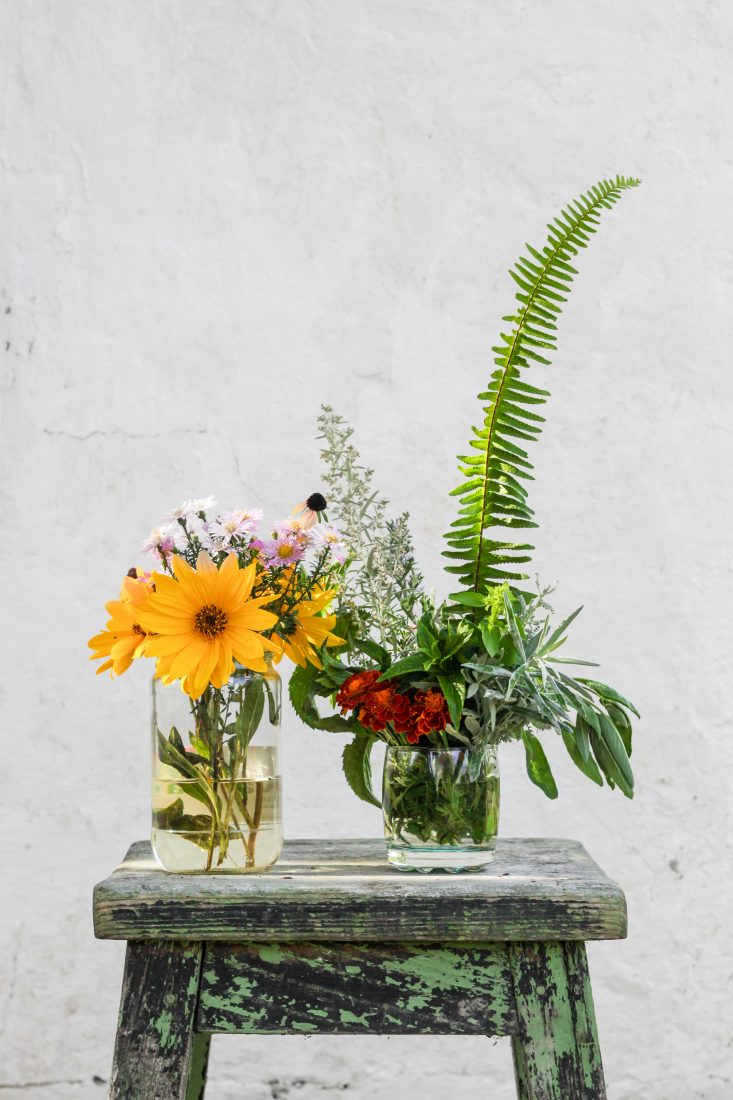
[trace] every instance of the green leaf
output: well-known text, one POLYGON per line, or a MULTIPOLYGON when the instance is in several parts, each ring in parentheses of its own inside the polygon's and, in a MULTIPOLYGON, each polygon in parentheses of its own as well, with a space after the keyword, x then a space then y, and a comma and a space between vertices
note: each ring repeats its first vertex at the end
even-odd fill
POLYGON ((359 650, 374 660, 382 670, 389 666, 391 659, 387 650, 376 642, 371 639, 367 639, 361 638, 355 642, 355 648, 359 650))
POLYGON ((538 352, 555 350, 555 320, 566 299, 576 272, 567 261, 588 243, 603 212, 611 208, 626 190, 638 186, 639 180, 619 176, 604 180, 574 202, 570 203, 550 225, 547 243, 543 249, 529 247, 509 273, 517 285, 515 311, 505 317, 510 329, 502 333, 494 349, 496 368, 479 398, 484 403, 482 423, 471 431, 470 447, 478 454, 459 457, 460 482, 453 493, 459 501, 460 530, 467 529, 473 536, 467 541, 456 541, 455 526, 445 535, 449 545, 463 551, 446 570, 459 577, 469 593, 480 594, 494 577, 507 575, 510 580, 526 580, 526 575, 505 568, 514 563, 513 549, 519 549, 518 545, 498 543, 491 529, 537 526, 525 494, 517 491, 517 478, 532 467, 525 445, 536 439, 543 423, 536 410, 550 394, 523 381, 533 363, 548 364, 548 358, 538 352))
POLYGON ((264 685, 260 677, 255 677, 249 681, 244 689, 244 698, 239 710, 235 723, 235 732, 240 744, 247 746, 259 726, 264 711, 265 699, 264 685))
POLYGON ((154 811, 152 817, 153 828, 187 834, 185 839, 208 851, 211 843, 212 820, 209 815, 189 815, 184 813, 184 804, 182 798, 178 798, 168 806, 154 811))
POLYGON ((600 735, 624 780, 626 786, 632 791, 634 783, 633 774, 627 753, 622 739, 612 721, 602 713, 599 717, 600 725, 600 735))
POLYGON ((297 665, 292 671, 288 687, 289 697, 296 713, 306 724, 310 725, 310 716, 316 710, 313 702, 315 683, 318 670, 312 665, 308 664, 303 668, 297 665))
POLYGON ((338 715, 323 717, 319 715, 313 728, 329 732, 352 732, 356 729, 361 728, 358 722, 355 718, 338 715))
POLYGON ((574 743, 576 744, 579 753, 584 763, 588 762, 590 758, 590 740, 587 726, 581 714, 578 714, 576 718, 575 733, 574 743))
POLYGON ((395 678, 396 677, 424 671, 426 663, 425 656, 421 653, 417 653, 404 658, 396 662, 385 670, 380 677, 380 682, 395 678))
POLYGON ((447 703, 450 716, 451 724, 457 729, 459 728, 465 699, 466 684, 462 677, 458 678, 452 678, 446 675, 438 675, 437 679, 447 703))
POLYGON ((604 702, 609 701, 622 705, 632 712, 637 718, 641 717, 637 709, 629 700, 614 689, 596 680, 584 679, 581 682, 591 687, 604 702))
MULTIPOLYGON (((195 781, 195 783, 187 785, 187 795, 206 805, 218 822, 219 810, 216 796, 207 782, 203 772, 196 767, 195 761, 200 760, 208 766, 208 761, 185 752, 180 752, 175 743, 165 738, 158 728, 157 735, 158 756, 161 762, 177 771, 186 779, 195 781)), ((183 745, 175 726, 171 732, 175 739, 183 745)))
POLYGON ((531 731, 524 731, 522 737, 525 748, 527 772, 530 778, 550 799, 558 798, 558 790, 543 748, 538 738, 531 731))
POLYGON ((355 728, 359 728, 355 719, 337 715, 324 718, 320 714, 316 706, 314 693, 317 686, 318 670, 309 665, 304 669, 297 666, 291 675, 289 686, 289 695, 294 709, 299 718, 310 728, 334 732, 353 732, 355 728))
POLYGON ((596 731, 591 728, 589 733, 593 754, 607 781, 612 788, 616 786, 629 798, 633 798, 633 788, 628 785, 622 772, 618 767, 604 740, 596 731))
POLYGON ((481 624, 481 634, 483 643, 487 653, 492 657, 496 656, 501 646, 501 630, 496 626, 491 627, 486 623, 481 624))
MULTIPOLYGON (((603 779, 599 770, 588 749, 588 754, 587 758, 584 757, 577 742, 577 737, 573 737, 573 734, 569 730, 563 729, 561 735, 566 748, 573 762, 581 772, 594 782, 601 786, 603 785, 603 779)), ((587 739, 587 729, 585 733, 587 739)))
POLYGON ((459 604, 470 607, 485 607, 485 600, 479 593, 468 591, 463 591, 457 593, 451 594, 450 599, 459 604))
POLYGON ((631 722, 626 712, 619 706, 611 702, 605 702, 607 711, 623 742, 628 757, 632 755, 632 727, 631 722))
POLYGON ((424 615, 417 624, 417 639, 418 645, 423 652, 435 656, 437 653, 437 636, 424 615))
POLYGON ((583 609, 579 607, 560 624, 545 641, 541 650, 543 654, 548 653, 561 646, 565 640, 564 635, 567 629, 583 609))
POLYGON ((370 758, 372 747, 377 739, 373 734, 359 730, 351 742, 344 747, 342 755, 342 763, 344 774, 351 789, 359 798, 371 805, 379 807, 381 803, 376 799, 372 790, 372 776, 370 758))

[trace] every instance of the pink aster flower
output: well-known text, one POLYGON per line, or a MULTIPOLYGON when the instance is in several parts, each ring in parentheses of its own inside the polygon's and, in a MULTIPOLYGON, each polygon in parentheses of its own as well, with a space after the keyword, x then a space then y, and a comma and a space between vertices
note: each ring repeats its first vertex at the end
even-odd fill
POLYGON ((299 540, 297 532, 281 533, 276 531, 271 539, 264 542, 259 552, 261 558, 268 567, 279 567, 294 564, 301 560, 306 549, 299 540))
POLYGON ((275 539, 285 539, 297 542, 302 550, 307 549, 310 544, 311 538, 311 532, 303 527, 300 521, 289 519, 276 524, 272 537, 275 539))

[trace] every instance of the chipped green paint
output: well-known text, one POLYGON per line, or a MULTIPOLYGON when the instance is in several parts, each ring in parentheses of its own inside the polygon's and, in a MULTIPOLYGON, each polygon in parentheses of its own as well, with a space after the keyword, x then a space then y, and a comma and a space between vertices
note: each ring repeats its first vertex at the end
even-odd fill
POLYGON ((171 1028, 173 1016, 170 1010, 164 1010, 158 1018, 153 1021, 153 1026, 157 1032, 160 1038, 162 1047, 169 1045, 171 1035, 171 1028))
POLYGON ((520 1027, 519 1035, 521 1058, 515 1050, 515 1072, 520 1085, 525 1077, 528 1095, 534 1100, 605 1100, 606 1094, 592 1005, 592 998, 584 960, 585 951, 583 945, 575 945, 576 974, 572 980, 565 943, 529 943, 511 946, 510 950, 520 1027), (581 1019, 578 1012, 578 998, 585 1010, 581 1019), (570 989, 575 979, 579 983, 577 990, 570 989))
POLYGON ((287 957, 285 951, 282 947, 275 944, 261 944, 258 949, 260 959, 264 962, 276 965, 281 962, 287 957))
POLYGON ((253 1033, 288 1032, 297 1021, 311 1025, 316 1022, 321 1032, 368 1033, 438 1033, 507 1034, 517 1026, 507 951, 504 944, 461 945, 383 944, 303 944, 253 944, 207 945, 197 1024, 200 1028, 253 1033), (244 977, 248 986, 246 996, 241 991, 239 979, 244 977))
POLYGON ((210 1042, 210 1035, 206 1034, 194 1034, 190 1063, 188 1084, 186 1094, 186 1100, 204 1100, 207 1076, 210 1042))
MULTIPOLYGON (((339 1017, 340 1023, 346 1026, 350 1025, 354 1025, 359 1028, 363 1028, 368 1031, 370 1027, 370 1022, 366 1014, 358 1015, 346 1009, 339 1009, 339 1017)), ((353 1031, 353 1026, 348 1029, 353 1031)))
MULTIPOLYGON (((202 944, 156 943, 132 943, 128 944, 114 1058, 110 1082, 110 1097, 114 1100, 148 1100, 153 1097, 183 1097, 194 1041, 194 1019, 201 972, 202 944)), ((190 1100, 200 1100, 194 1093, 190 1100)))

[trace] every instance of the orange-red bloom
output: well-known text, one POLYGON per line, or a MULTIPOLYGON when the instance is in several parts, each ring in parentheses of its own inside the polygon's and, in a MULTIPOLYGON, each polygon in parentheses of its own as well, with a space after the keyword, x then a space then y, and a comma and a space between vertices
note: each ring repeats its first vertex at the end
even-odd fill
POLYGON ((341 686, 336 697, 336 703, 341 709, 342 714, 355 709, 363 703, 368 693, 378 680, 380 675, 379 670, 368 670, 355 673, 348 677, 341 686))
POLYGON ((396 733, 405 735, 409 744, 416 744, 421 737, 444 730, 450 719, 446 700, 441 691, 434 689, 416 691, 413 695, 407 692, 399 692, 393 682, 379 683, 379 670, 368 670, 355 673, 346 679, 337 693, 336 701, 344 715, 347 711, 355 711, 359 722, 367 728, 377 732, 384 731, 389 724, 396 733))
POLYGON ((415 725, 414 733, 408 733, 407 738, 410 743, 415 743, 422 736, 426 736, 432 732, 440 732, 445 728, 450 719, 446 700, 443 694, 439 690, 430 689, 429 691, 416 691, 412 712, 412 717, 415 725))

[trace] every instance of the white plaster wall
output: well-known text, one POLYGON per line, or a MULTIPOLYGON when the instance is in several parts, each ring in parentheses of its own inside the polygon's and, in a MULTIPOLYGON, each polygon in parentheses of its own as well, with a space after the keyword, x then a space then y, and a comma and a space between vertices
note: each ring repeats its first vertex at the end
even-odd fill
MULTIPOLYGON (((631 938, 590 951, 610 1100, 728 1100, 733 1094, 731 997, 731 653, 728 609, 733 595, 730 471, 733 136, 731 131, 733 8, 719 0, 555 0, 303 0, 283 4, 261 0, 5 0, 0 9, 3 100, 1 602, 3 937, 0 953, 0 1092, 8 1100, 91 1100, 106 1094, 123 954, 121 946, 92 940, 90 890, 148 825, 147 689, 143 670, 112 683, 93 676, 84 645, 151 524, 182 497, 212 491, 227 505, 261 505, 280 513, 320 483, 313 420, 324 399, 346 413, 395 508, 409 508, 429 581, 444 591, 439 554, 455 466, 513 287, 505 273, 525 239, 540 243, 547 218, 564 200, 606 173, 641 174, 645 185, 617 207, 582 263, 582 278, 565 314, 547 431, 536 451, 537 567, 545 579, 561 579, 557 610, 588 605, 575 630, 574 651, 595 656, 644 711, 634 757, 639 792, 634 803, 590 785, 549 745, 562 796, 552 805, 525 779, 519 753, 503 752, 505 834, 577 836, 628 892, 631 938)), ((302 1100, 342 1091, 357 1100, 388 1095, 507 1098, 512 1095, 507 1043, 452 1039, 221 1039, 213 1045, 211 1100, 302 1100)), ((356 802, 339 779, 339 738, 305 732, 291 717, 285 731, 287 830, 292 835, 378 835, 379 815, 356 802)))

